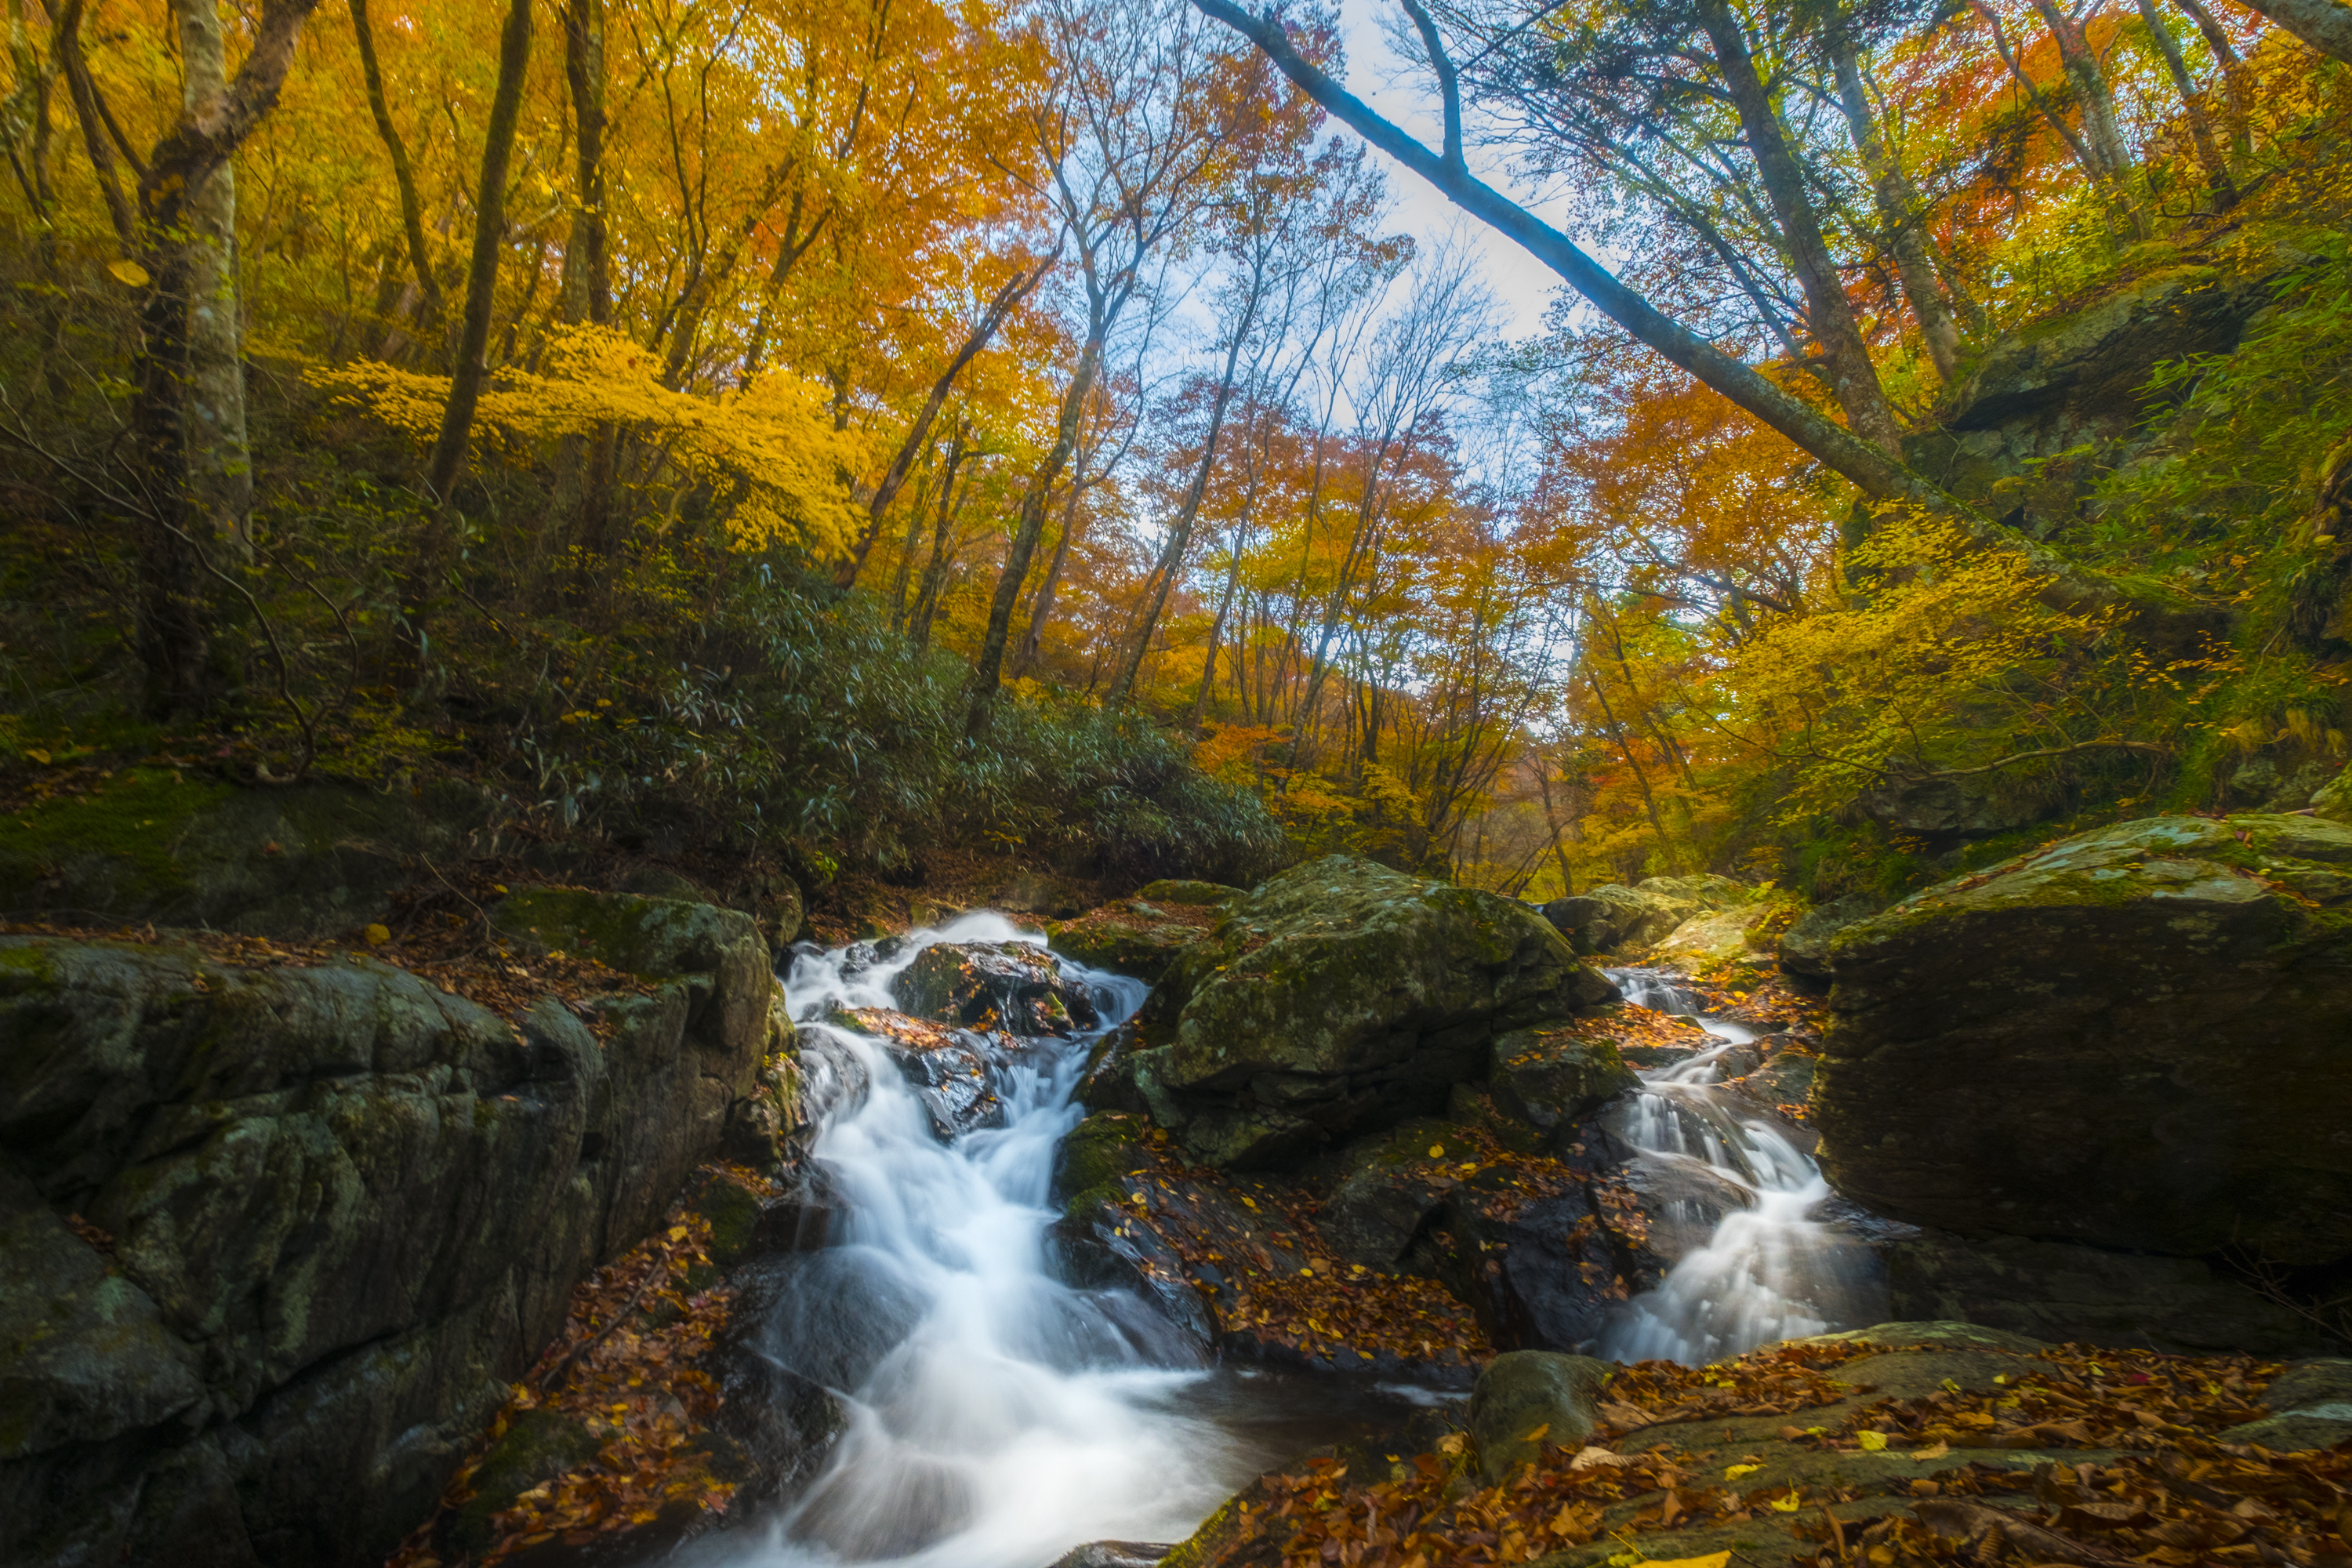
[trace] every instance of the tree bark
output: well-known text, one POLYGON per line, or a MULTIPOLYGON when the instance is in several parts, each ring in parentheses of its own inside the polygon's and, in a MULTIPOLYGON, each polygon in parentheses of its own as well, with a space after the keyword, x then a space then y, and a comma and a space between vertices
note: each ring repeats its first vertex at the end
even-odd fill
POLYGON ((422 204, 405 146, 392 119, 365 0, 350 0, 350 8, 372 116, 393 168, 412 271, 424 305, 423 327, 438 328, 444 321, 446 309, 442 290, 435 273, 424 224, 422 204))
POLYGON ((2221 73, 2228 111, 2232 179, 2242 172, 2252 154, 2251 117, 2251 89, 2247 81, 2244 65, 2224 29, 2201 0, 2176 0, 2176 4, 2197 25, 2221 73))
POLYGON ((1808 325, 1829 361, 1832 388, 1851 430, 1892 455, 1901 452, 1901 434, 1873 366, 1868 348, 1823 236, 1800 166, 1772 99, 1748 47, 1745 28, 1726 0, 1699 0, 1698 15, 1739 118, 1806 300, 1808 325))
POLYGON ((2315 50, 2347 63, 2352 63, 2352 7, 2333 0, 2243 0, 2248 6, 2315 50))
POLYGON ((449 398, 425 477, 426 490, 446 514, 466 458, 474 414, 488 372, 485 357, 494 307, 499 257, 504 242, 506 189, 530 44, 530 0, 511 0, 501 37, 499 73, 486 133, 476 205, 477 221, 449 398))
MULTIPOLYGON (((138 236, 149 281, 142 310, 142 340, 131 423, 144 511, 137 544, 138 644, 146 677, 145 707, 157 717, 206 710, 219 700, 201 589, 205 527, 218 491, 191 492, 192 458, 216 463, 224 433, 218 419, 198 408, 197 377, 219 374, 218 363, 196 356, 216 353, 217 317, 196 322, 196 311, 215 310, 216 299, 197 294, 217 279, 218 258, 205 257, 203 235, 219 213, 205 206, 206 189, 278 98, 303 25, 320 0, 264 0, 248 55, 234 79, 184 95, 181 113, 152 151, 140 182, 138 236)), ((208 0, 176 0, 180 24, 208 0)))
POLYGON ((142 245, 139 215, 131 198, 124 193, 117 177, 113 149, 109 145, 104 115, 80 46, 79 26, 85 8, 83 0, 68 0, 59 9, 53 32, 53 57, 67 81, 68 95, 83 133, 84 144, 114 229, 126 255, 138 253, 142 245))
POLYGON ((1081 504, 1087 481, 1085 473, 1087 455, 1082 447, 1071 473, 1069 493, 1063 510, 1062 526, 1044 577, 1034 598, 1028 626, 1012 660, 1013 676, 1017 679, 1028 674, 1041 648, 1044 630, 1050 620, 1055 605, 1057 586, 1079 523, 1081 504))
POLYGON ((2117 128, 2111 89, 2082 27, 2052 0, 2033 0, 2035 9, 2050 30, 2078 104, 2084 140, 2099 165, 2101 176, 2126 206, 2136 231, 2144 226, 2128 186, 2134 163, 2117 128))
POLYGON ((898 494, 929 437, 930 428, 961 374, 993 338, 1013 308, 1033 290, 1059 258, 1062 247, 1057 243, 1053 252, 1032 269, 1016 272, 997 293, 941 376, 937 381, 867 505, 868 521, 854 545, 852 555, 836 575, 837 586, 853 585, 880 531, 885 512, 898 494))
POLYGON ((2233 205, 2238 195, 2226 158, 2214 134, 2212 125, 2178 42, 2172 37, 2154 0, 2137 0, 2137 6, 2153 45, 2162 60, 2180 99, 2198 155, 2207 173, 2218 210, 2233 205))
POLYGON ((1835 26, 1829 35, 1828 49, 1844 116, 1870 183, 1890 256, 1939 377, 1948 384, 1958 368, 1959 338, 1957 323, 1937 277, 1924 237, 1925 204, 1885 142, 1870 106, 1854 41, 1844 26, 1835 26))
MULTIPOLYGON (((244 550, 253 494, 242 361, 234 170, 225 160, 188 199, 183 221, 187 268, 186 427, 186 490, 199 538, 225 540, 244 550)), ((225 47, 215 0, 175 0, 184 76, 184 109, 191 111, 227 91, 225 47)))
POLYGON ((1109 321, 1099 307, 1093 312, 1095 319, 1061 405, 1055 440, 1038 465, 1024 498, 992 601, 987 627, 967 686, 966 736, 975 740, 986 731, 992 714, 1013 616, 1032 557, 1042 531, 1053 485, 1066 467, 1076 446, 1084 408, 1097 373, 1109 321))

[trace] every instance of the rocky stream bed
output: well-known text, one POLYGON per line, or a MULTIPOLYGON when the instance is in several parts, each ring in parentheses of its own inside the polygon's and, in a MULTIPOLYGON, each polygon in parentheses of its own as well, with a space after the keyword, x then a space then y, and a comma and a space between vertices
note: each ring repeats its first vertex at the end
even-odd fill
POLYGON ((477 884, 437 948, 415 921, 392 942, 22 928, 0 939, 0 1187, 10 1267, 0 1294, 0 1552, 9 1563, 1003 1564, 1646 1563, 2156 1563, 2352 1568, 2352 1369, 2325 1306, 2352 1256, 2352 828, 2319 816, 2152 819, 2069 840, 1877 911, 1800 921, 1725 879, 1654 879, 1541 910, 1334 856, 1247 890, 1169 882, 1039 928, 978 912, 885 941, 772 954, 749 919, 678 899, 477 884))

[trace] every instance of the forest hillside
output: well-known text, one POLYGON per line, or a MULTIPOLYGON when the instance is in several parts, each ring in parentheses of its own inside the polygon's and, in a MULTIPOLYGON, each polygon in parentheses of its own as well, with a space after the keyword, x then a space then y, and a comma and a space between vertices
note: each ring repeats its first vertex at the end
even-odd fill
POLYGON ((1341 18, 1164 4, 328 5, 64 2, 11 7, 0 462, 7 528, 0 754, 26 807, 158 770, 242 786, 333 779, 380 791, 461 777, 540 831, 750 853, 804 883, 916 881, 951 846, 1091 876, 1252 878, 1308 849, 1343 848, 1528 898, 1706 868, 1874 901, 1937 874, 2118 816, 2304 801, 2345 762, 2346 408, 2345 68, 2321 34, 2218 0, 2098 6, 1640 5, 1519 20, 1470 3, 1392 16, 1391 46, 1447 103, 1448 143, 1424 148, 1345 94, 1341 18), (1508 333, 1475 247, 1398 226, 1397 184, 1427 176, 1567 283, 1541 331, 1508 333), (1566 216, 1556 229, 1469 174, 1462 146, 1566 216))

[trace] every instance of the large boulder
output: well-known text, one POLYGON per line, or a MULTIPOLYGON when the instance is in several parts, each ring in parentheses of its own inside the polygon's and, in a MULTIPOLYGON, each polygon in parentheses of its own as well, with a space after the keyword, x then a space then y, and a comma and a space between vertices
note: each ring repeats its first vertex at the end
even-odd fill
POLYGON ((235 967, 193 946, 0 936, 0 1559, 16 1565, 112 1562, 377 1563, 425 1515, 518 1377, 560 1329, 575 1283, 651 1230, 695 1166, 716 1153, 758 1081, 772 980, 764 966, 669 970, 648 993, 587 1004, 598 1027, 551 995, 510 1020, 373 957, 345 956, 303 967, 235 967))
POLYGON ((1616 994, 1607 981, 1580 963, 1559 932, 1526 906, 1490 893, 1413 878, 1353 857, 1330 856, 1287 871, 1231 905, 1212 936, 1185 953, 1162 991, 1182 1003, 1171 1020, 1162 1001, 1151 1046, 1128 1058, 1135 1085, 1155 1117, 1200 1158, 1214 1165, 1261 1164, 1445 1105, 1452 1085, 1483 1077, 1496 1036, 1605 1004, 1616 994))
POLYGON ((1906 1318, 1958 1320, 2010 1330, 2045 1341, 2135 1348, 2151 1347, 2175 1353, 2245 1352, 2264 1357, 2306 1353, 2327 1346, 2327 1337, 2317 1324, 2241 1282, 2219 1277, 2202 1259, 2124 1253, 2075 1245, 2000 1237, 1974 1242, 1948 1233, 1927 1231, 1895 1242, 1887 1250, 1890 1310, 1906 1318))
POLYGON ((2234 1246, 2290 1266, 2352 1256, 2352 1145, 2343 1112, 2352 1095, 2352 826, 2307 816, 2242 816, 2223 819, 2155 817, 2084 834, 1918 894, 1839 935, 1832 945, 1834 1022, 1812 1100, 1824 1171, 1841 1192, 1882 1214, 1962 1233, 2011 1235, 2191 1257, 2234 1246))
POLYGON ((1817 991, 1831 980, 1830 944, 1838 932, 1873 914, 1879 904, 1865 894, 1849 894, 1809 908, 1779 936, 1776 951, 1780 969, 1817 991))
POLYGON ((1662 941, 1692 918, 1745 902, 1748 891, 1728 877, 1706 874, 1686 877, 1652 877, 1634 886, 1602 884, 1543 906, 1544 916, 1576 943, 1579 951, 1611 951, 1622 947, 1644 947, 1662 941))

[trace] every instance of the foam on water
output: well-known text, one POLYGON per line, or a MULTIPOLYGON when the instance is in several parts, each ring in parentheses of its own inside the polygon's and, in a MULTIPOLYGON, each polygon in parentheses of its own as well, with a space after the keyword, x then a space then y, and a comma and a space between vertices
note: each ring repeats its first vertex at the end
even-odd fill
MULTIPOLYGON (((826 1114, 813 1148, 846 1202, 848 1237, 796 1277, 793 1300, 769 1330, 768 1354, 840 1394, 849 1422, 828 1467, 740 1561, 776 1565, 880 1562, 940 1568, 1038 1568, 1077 1543, 1102 1538, 1178 1541, 1263 1462, 1257 1447, 1208 1414, 1210 1375, 1198 1347, 1129 1292, 1074 1290, 1050 1273, 1046 1233, 1055 1147, 1083 1113, 1070 1100, 1096 1030, 992 1072, 1004 1122, 941 1145, 908 1083, 875 1040, 821 1021, 833 1008, 895 1007, 888 982, 932 942, 1036 941, 997 915, 982 913, 912 935, 888 959, 861 964, 859 949, 798 954, 786 978, 786 999, 797 1025, 861 1064, 871 1088, 826 1114)), ((1140 1005, 1143 985, 1063 961, 1064 972, 1092 985, 1110 1027, 1140 1005)))
POLYGON ((1634 1298, 1603 1333, 1598 1353, 1623 1363, 1659 1358, 1696 1365, 1778 1341, 1822 1333, 1841 1325, 1869 1260, 1859 1248, 1816 1216, 1832 1193, 1818 1167, 1779 1127, 1721 1086, 1723 1058, 1757 1037, 1738 1024, 1699 1016, 1696 999, 1660 976, 1639 971, 1611 971, 1629 1003, 1688 1017, 1722 1043, 1679 1062, 1644 1073, 1644 1088, 1616 1127, 1649 1163, 1694 1163, 1742 1191, 1748 1205, 1725 1214, 1708 1242, 1683 1256, 1657 1288, 1634 1298))

